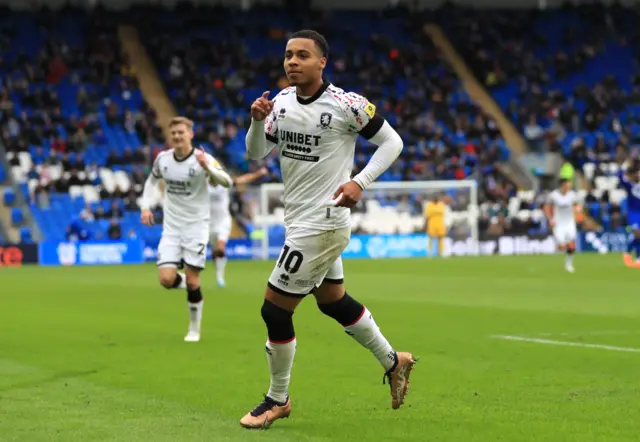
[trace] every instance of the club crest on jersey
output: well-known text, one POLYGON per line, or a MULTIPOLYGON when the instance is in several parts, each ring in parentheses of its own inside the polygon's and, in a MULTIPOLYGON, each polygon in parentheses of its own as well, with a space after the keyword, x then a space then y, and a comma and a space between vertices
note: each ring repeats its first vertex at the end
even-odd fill
POLYGON ((188 173, 189 177, 191 177, 195 176, 195 172, 196 173, 195 167, 190 167, 188 173))
POLYGON ((325 129, 330 128, 330 126, 332 119, 332 114, 331 114, 327 112, 323 112, 320 117, 320 122, 317 127, 319 127, 325 129))
POLYGON ((284 119, 285 117, 286 110, 285 108, 281 108, 277 117, 279 119, 284 119))

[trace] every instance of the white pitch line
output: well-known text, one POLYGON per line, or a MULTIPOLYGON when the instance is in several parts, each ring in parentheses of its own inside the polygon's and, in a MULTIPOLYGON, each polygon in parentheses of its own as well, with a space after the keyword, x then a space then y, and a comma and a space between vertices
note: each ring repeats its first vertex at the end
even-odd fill
POLYGON ((533 335, 540 336, 571 336, 590 335, 594 336, 609 335, 627 335, 640 334, 640 331, 622 330, 604 330, 602 331, 585 331, 563 332, 553 332, 533 333, 533 335))
POLYGON ((546 339, 531 338, 519 336, 499 335, 493 335, 490 337, 497 339, 516 341, 529 342, 549 345, 566 346, 589 348, 600 349, 612 351, 640 353, 640 348, 623 347, 595 344, 571 342, 567 341, 548 340, 546 339))

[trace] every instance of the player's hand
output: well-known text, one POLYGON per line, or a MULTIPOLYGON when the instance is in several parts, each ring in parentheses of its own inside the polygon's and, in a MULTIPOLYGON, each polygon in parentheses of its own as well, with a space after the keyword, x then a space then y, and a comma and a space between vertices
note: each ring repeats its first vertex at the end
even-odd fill
POLYGON ((265 167, 263 167, 259 169, 258 172, 261 176, 265 176, 268 175, 269 172, 267 168, 265 167))
POLYGON ((147 210, 142 210, 141 215, 141 223, 147 226, 150 226, 154 224, 154 218, 153 214, 151 210, 145 209, 147 210))
POLYGON ((555 220, 551 220, 550 223, 549 223, 552 228, 555 228, 556 225, 556 221, 555 220))
POLYGON ((195 156, 198 162, 202 168, 207 169, 209 165, 208 162, 205 151, 202 147, 200 147, 195 150, 195 156))
POLYGON ((356 182, 352 180, 340 186, 334 195, 334 200, 337 199, 336 206, 339 207, 344 207, 351 208, 355 206, 359 201, 361 197, 363 190, 356 182))
POLYGON ((274 105, 272 100, 268 100, 268 97, 271 91, 265 91, 261 97, 254 101, 251 107, 251 118, 257 121, 261 121, 265 119, 273 110, 274 105))

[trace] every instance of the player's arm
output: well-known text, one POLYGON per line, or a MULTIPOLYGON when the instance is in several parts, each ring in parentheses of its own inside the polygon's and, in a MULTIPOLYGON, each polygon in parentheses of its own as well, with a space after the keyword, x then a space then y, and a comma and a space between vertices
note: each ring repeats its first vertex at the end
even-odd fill
POLYGON ((369 162, 362 171, 352 179, 364 190, 377 179, 380 175, 386 171, 399 156, 403 148, 403 142, 400 136, 383 117, 377 114, 375 106, 364 99, 364 102, 360 109, 350 109, 353 120, 352 124, 359 129, 359 134, 367 139, 372 143, 378 146, 369 162))
POLYGON ((145 182, 140 203, 141 213, 141 222, 145 225, 150 225, 154 223, 153 214, 150 209, 152 202, 154 198, 155 190, 160 182, 162 181, 162 176, 160 171, 159 162, 160 155, 155 160, 150 174, 145 182))
POLYGON ((258 160, 266 157, 277 143, 277 124, 275 115, 273 112, 274 101, 268 101, 269 92, 266 92, 251 105, 251 123, 249 129, 245 138, 248 158, 254 160, 258 160))
POLYGON ((230 175, 223 169, 222 165, 209 154, 205 153, 201 148, 197 154, 198 160, 205 171, 207 173, 209 182, 213 185, 220 185, 227 188, 233 186, 233 181, 230 175))
POLYGON ((577 217, 576 218, 580 216, 582 212, 582 205, 577 202, 575 202, 573 206, 573 209, 574 217, 577 217))
POLYGON ((546 217, 549 224, 553 227, 555 223, 554 223, 552 211, 552 205, 551 201, 549 201, 543 205, 543 211, 546 217))
POLYGON ((244 174, 236 177, 233 177, 233 181, 235 185, 242 184, 247 184, 252 182, 268 174, 268 170, 264 167, 259 170, 255 172, 251 173, 244 174))
POLYGON ((620 182, 621 183, 623 188, 629 192, 630 191, 632 187, 632 183, 631 183, 627 174, 624 170, 620 169, 618 174, 620 182))

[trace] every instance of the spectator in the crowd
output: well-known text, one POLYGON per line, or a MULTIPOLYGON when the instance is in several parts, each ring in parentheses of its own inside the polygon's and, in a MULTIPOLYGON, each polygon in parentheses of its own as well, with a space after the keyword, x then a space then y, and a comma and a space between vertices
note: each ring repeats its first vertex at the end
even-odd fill
POLYGON ((122 236, 121 229, 121 227, 117 220, 113 219, 110 223, 107 231, 107 235, 109 239, 114 240, 120 240, 122 236))

